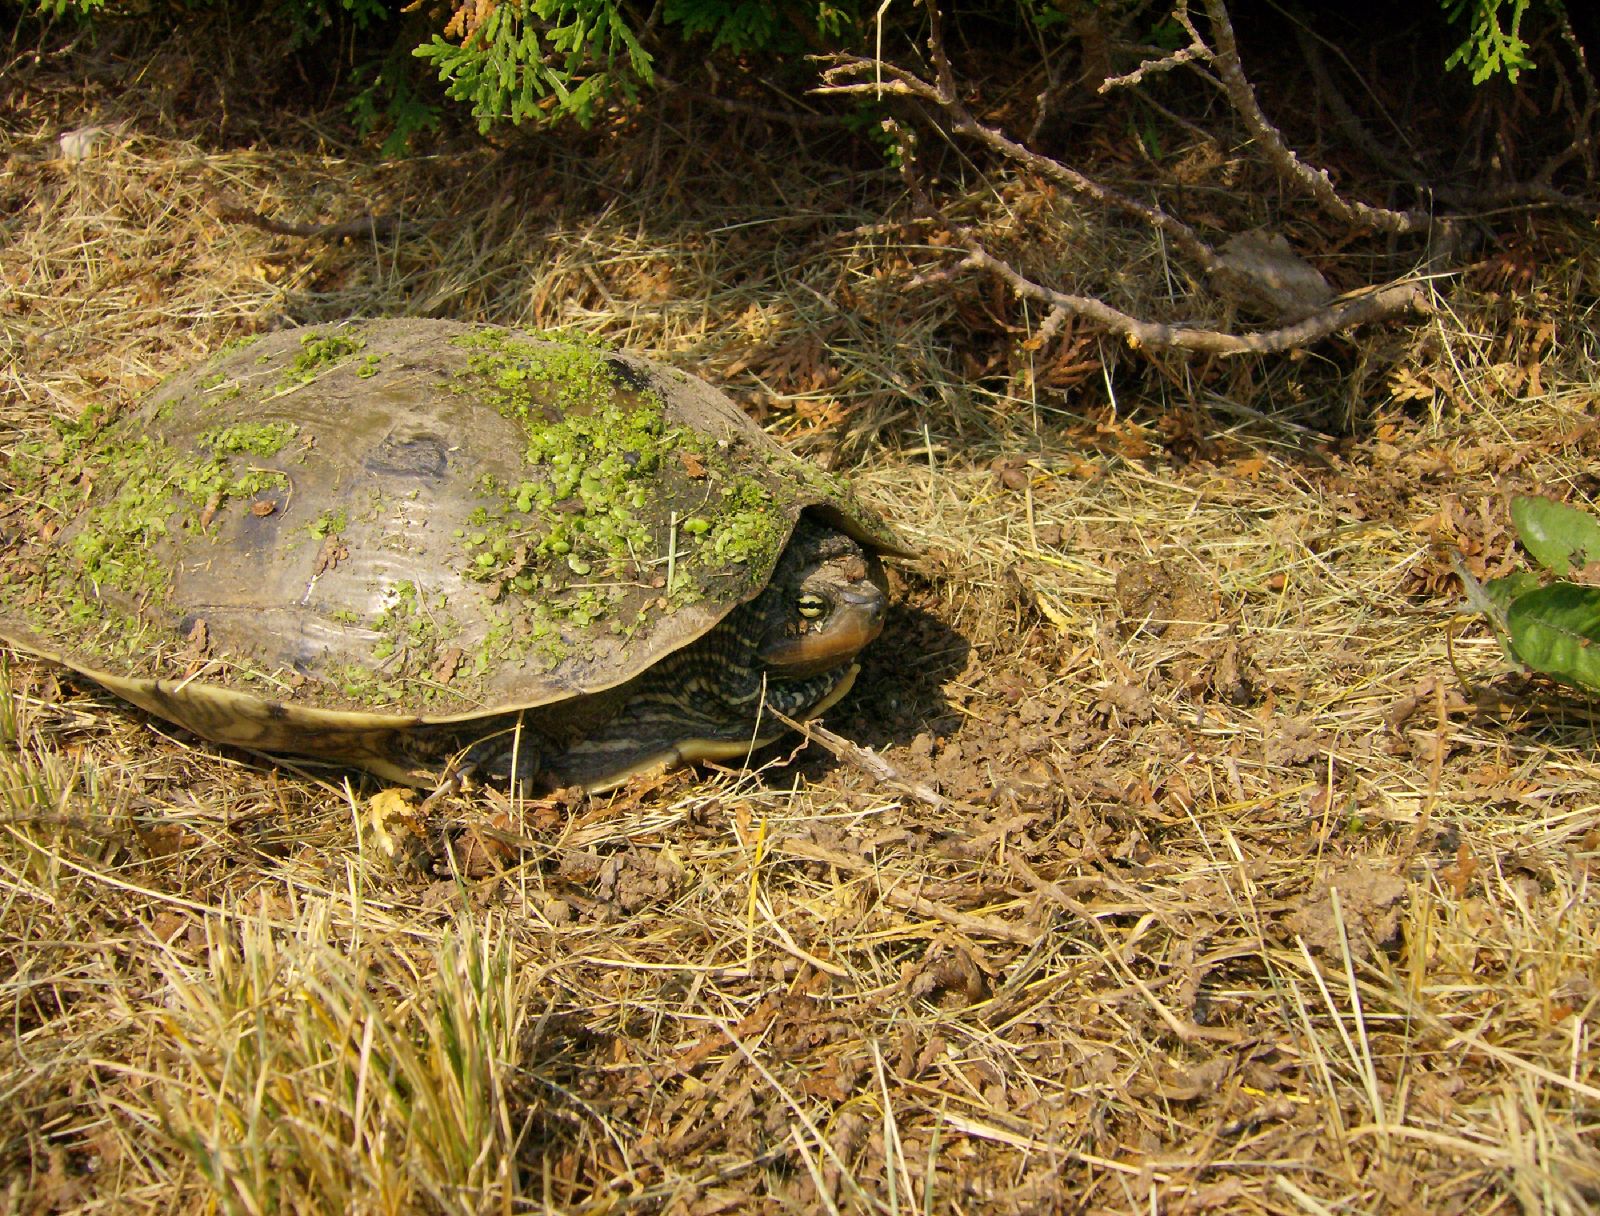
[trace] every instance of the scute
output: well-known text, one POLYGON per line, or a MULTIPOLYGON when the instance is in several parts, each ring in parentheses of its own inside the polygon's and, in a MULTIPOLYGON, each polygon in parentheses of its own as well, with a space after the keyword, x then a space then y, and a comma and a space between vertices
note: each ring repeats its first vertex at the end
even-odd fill
POLYGON ((396 729, 563 701, 617 686, 701 635, 764 586, 796 522, 808 509, 879 554, 906 551, 836 480, 787 454, 709 384, 642 358, 529 333, 424 320, 389 320, 275 333, 174 377, 123 418, 13 451, 8 475, 14 501, 33 504, 0 535, 0 637, 90 674, 131 700, 220 740, 361 759, 396 729), (327 746, 282 746, 261 732, 301 735, 328 730, 327 746))

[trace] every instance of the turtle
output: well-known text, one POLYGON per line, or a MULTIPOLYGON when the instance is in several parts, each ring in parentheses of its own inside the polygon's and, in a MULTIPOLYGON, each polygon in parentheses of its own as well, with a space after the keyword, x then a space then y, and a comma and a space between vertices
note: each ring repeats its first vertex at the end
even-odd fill
POLYGON ((861 650, 880 634, 888 603, 883 560, 912 553, 841 479, 786 451, 713 386, 678 369, 580 337, 440 320, 382 319, 282 329, 235 346, 175 375, 119 417, 90 416, 10 449, 0 527, 0 640, 90 678, 124 699, 215 743, 335 762, 423 788, 466 766, 499 779, 602 792, 646 771, 699 760, 736 761, 783 735, 784 723, 823 713, 852 687, 861 650))

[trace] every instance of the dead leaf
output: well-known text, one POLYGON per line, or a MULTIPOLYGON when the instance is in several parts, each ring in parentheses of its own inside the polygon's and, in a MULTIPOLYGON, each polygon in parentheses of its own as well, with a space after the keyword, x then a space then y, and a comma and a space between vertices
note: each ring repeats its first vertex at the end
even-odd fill
MULTIPOLYGON (((503 872, 508 862, 514 861, 516 851, 503 841, 488 833, 468 827, 457 840, 461 870, 467 876, 473 878, 487 878, 503 872)), ((501 813, 490 820, 492 827, 497 821, 505 824, 508 831, 510 827, 508 818, 501 813)))
POLYGON ((1215 1056, 1193 1067, 1174 1066, 1168 1075, 1156 1080, 1142 1083, 1138 1086, 1140 1092, 1156 1096, 1168 1101, 1186 1102, 1218 1093, 1223 1083, 1235 1069, 1235 1062, 1228 1056, 1215 1056))
POLYGON ((330 534, 324 538, 314 561, 313 575, 320 575, 334 568, 349 556, 349 550, 338 535, 330 534))
MULTIPOLYGON (((935 940, 919 964, 909 966, 909 975, 903 975, 903 984, 912 997, 935 1000, 944 1007, 953 1008, 977 1003, 988 995, 990 986, 987 978, 969 950, 960 945, 949 946, 935 940)), ((904 1062, 902 1075, 913 1075, 910 1062, 904 1062)))
POLYGON ((199 527, 201 531, 207 530, 222 502, 222 495, 214 492, 205 503, 198 518, 199 527))
POLYGON ((1323 734, 1310 720, 1295 718, 1276 719, 1277 730, 1267 738, 1267 756, 1270 764, 1289 766, 1322 760, 1331 745, 1323 734))
POLYGON ((1118 571, 1114 584, 1114 598, 1118 611, 1118 624, 1124 635, 1128 636, 1145 629, 1153 636, 1160 636, 1172 618, 1172 606, 1177 594, 1174 580, 1180 576, 1178 570, 1169 562, 1148 560, 1131 562, 1118 571))
POLYGON ((187 927, 188 919, 183 914, 169 910, 163 910, 155 914, 151 922, 151 930, 161 941, 170 942, 187 927))
POLYGON ((1028 458, 1020 455, 998 456, 990 462, 989 468, 1000 485, 1012 491, 1021 491, 1028 488, 1030 480, 1028 458))
POLYGON ((186 850, 200 848, 204 841, 187 828, 176 824, 159 824, 137 832, 138 841, 147 856, 154 858, 163 858, 175 856, 186 850))
POLYGON ((1404 402, 1416 400, 1432 400, 1438 391, 1438 386, 1428 379, 1424 379, 1424 374, 1410 368, 1396 367, 1389 372, 1387 378, 1387 389, 1392 399, 1397 402, 1404 402))
POLYGON ((1341 922, 1352 958, 1362 962, 1397 943, 1407 884, 1400 876, 1374 867, 1362 861, 1356 861, 1318 881, 1286 920, 1286 928, 1303 939, 1310 950, 1336 957, 1342 954, 1341 922), (1338 916, 1334 907, 1334 890, 1338 892, 1338 916))
POLYGON ((1109 682, 1096 691, 1094 710, 1117 725, 1148 722, 1153 718, 1155 711, 1154 700, 1146 690, 1135 684, 1123 682, 1109 682))
POLYGON ((1458 900, 1464 896, 1474 875, 1480 867, 1478 862, 1472 855, 1464 840, 1458 845, 1454 863, 1441 871, 1440 876, 1449 886, 1458 900))
POLYGON ((417 830, 413 822, 416 791, 406 788, 392 787, 380 791, 368 800, 366 809, 368 825, 383 856, 394 858, 399 850, 396 832, 413 832, 417 830))
POLYGON ((185 636, 187 656, 193 658, 204 657, 210 649, 209 632, 208 624, 204 618, 196 618, 193 624, 185 636))
POLYGON ((450 682, 457 670, 463 656, 463 650, 458 646, 449 646, 439 657, 430 674, 431 678, 436 682, 446 684, 450 682))

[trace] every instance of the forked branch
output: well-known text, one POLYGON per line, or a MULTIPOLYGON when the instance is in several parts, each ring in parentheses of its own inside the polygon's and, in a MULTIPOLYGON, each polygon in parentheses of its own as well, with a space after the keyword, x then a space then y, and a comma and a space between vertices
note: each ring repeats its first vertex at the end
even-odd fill
MULTIPOLYGON (((1086 200, 1135 218, 1162 234, 1178 252, 1224 290, 1243 287, 1245 295, 1280 301, 1284 296, 1270 266, 1238 256, 1231 245, 1220 251, 1188 224, 1159 205, 1118 191, 979 120, 967 103, 948 54, 938 0, 923 0, 929 19, 927 45, 932 73, 922 74, 876 59, 841 54, 824 59, 821 94, 905 97, 921 104, 947 131, 975 141, 1001 157, 1086 200)), ((1331 301, 1327 289, 1305 307, 1280 306, 1281 325, 1240 333, 1136 318, 1095 297, 1060 291, 1029 276, 1015 263, 990 251, 971 229, 944 217, 915 180, 913 140, 895 124, 888 125, 899 138, 907 182, 923 209, 943 222, 967 253, 958 266, 981 270, 1006 282, 1017 295, 1048 306, 1048 331, 1053 333, 1067 316, 1078 317, 1118 335, 1136 346, 1223 355, 1276 352, 1297 349, 1355 325, 1408 311, 1427 311, 1427 294, 1417 281, 1409 279, 1378 285, 1331 301)), ((1224 0, 1204 0, 1211 38, 1209 43, 1190 19, 1187 0, 1179 0, 1174 15, 1190 35, 1189 45, 1161 59, 1148 61, 1131 73, 1109 78, 1101 88, 1137 87, 1146 76, 1183 67, 1200 71, 1222 91, 1265 157, 1280 174, 1303 189, 1328 214, 1357 228, 1400 235, 1428 233, 1437 223, 1428 213, 1379 208, 1343 197, 1326 172, 1303 163, 1262 112, 1242 65, 1224 0)), ((1293 271, 1296 260, 1286 250, 1278 262, 1293 271)))
MULTIPOLYGON (((1356 226, 1399 234, 1426 232, 1433 226, 1434 218, 1424 211, 1399 211, 1375 207, 1341 196, 1326 171, 1307 165, 1288 146, 1281 133, 1267 119, 1244 72, 1229 14, 1223 0, 1205 0, 1205 7, 1216 46, 1207 57, 1214 66, 1230 104, 1276 169, 1308 192, 1328 214, 1356 226)), ((1179 4, 1176 15, 1198 43, 1200 38, 1189 20, 1186 2, 1179 4)))
POLYGON ((1005 157, 1080 196, 1138 218, 1167 236, 1180 250, 1208 272, 1215 268, 1218 255, 1193 229, 1156 205, 1128 196, 1014 140, 999 129, 980 123, 961 98, 943 45, 942 24, 935 0, 926 0, 932 29, 929 38, 939 83, 933 84, 895 65, 851 55, 826 56, 820 93, 837 95, 904 96, 928 102, 948 116, 950 130, 980 142, 1005 157))
POLYGON ((1018 296, 1047 304, 1051 309, 1089 320, 1126 339, 1131 346, 1159 349, 1177 349, 1217 355, 1275 353, 1301 348, 1343 329, 1406 311, 1425 313, 1430 308, 1425 290, 1416 282, 1402 281, 1348 295, 1296 322, 1271 329, 1237 334, 1224 331, 1142 320, 1113 308, 1099 299, 1061 292, 1030 279, 1006 261, 991 254, 975 241, 968 239, 965 264, 986 270, 1007 282, 1018 296))

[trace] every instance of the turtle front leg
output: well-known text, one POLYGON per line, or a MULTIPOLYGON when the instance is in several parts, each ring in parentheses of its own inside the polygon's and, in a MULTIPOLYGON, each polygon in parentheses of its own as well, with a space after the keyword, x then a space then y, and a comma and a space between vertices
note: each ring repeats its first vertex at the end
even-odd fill
POLYGON ((545 766, 550 752, 547 740, 526 725, 519 714, 495 722, 492 728, 475 739, 461 752, 455 766, 464 775, 475 775, 505 786, 515 793, 528 796, 548 791, 551 783, 545 766))
POLYGON ((458 788, 464 779, 475 776, 503 786, 514 786, 525 795, 546 791, 551 786, 546 769, 552 750, 549 740, 521 721, 521 713, 508 714, 456 723, 434 723, 400 733, 394 741, 397 762, 392 768, 404 767, 410 774, 405 783, 432 790, 432 796, 442 796, 458 788))

